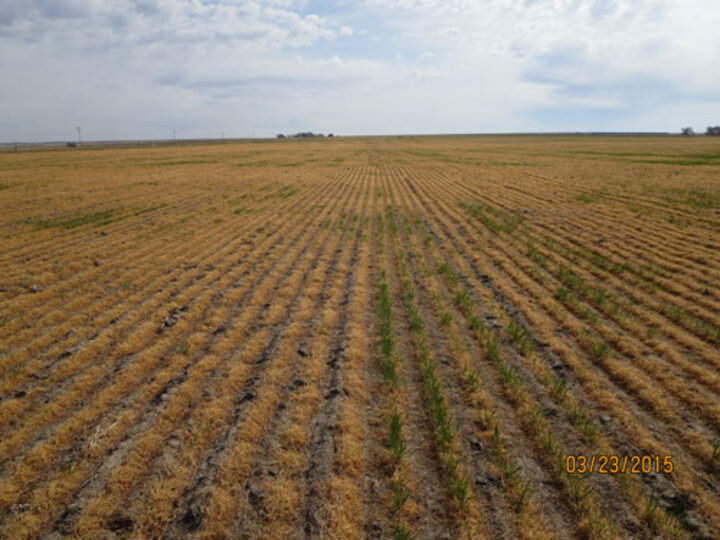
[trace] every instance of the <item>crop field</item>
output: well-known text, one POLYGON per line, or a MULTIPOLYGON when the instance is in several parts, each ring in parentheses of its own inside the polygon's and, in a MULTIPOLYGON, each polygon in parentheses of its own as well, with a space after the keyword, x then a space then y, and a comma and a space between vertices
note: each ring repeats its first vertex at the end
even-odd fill
POLYGON ((310 139, 117 148, 71 148, 0 152, 0 538, 109 538, 392 538, 397 539, 720 538, 720 141, 713 137, 461 136, 310 139))

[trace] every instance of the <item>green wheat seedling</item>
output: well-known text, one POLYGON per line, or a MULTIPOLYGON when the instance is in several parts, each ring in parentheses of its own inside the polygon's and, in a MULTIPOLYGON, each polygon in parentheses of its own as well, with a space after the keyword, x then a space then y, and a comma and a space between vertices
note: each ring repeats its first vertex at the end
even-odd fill
POLYGON ((567 483, 571 498, 576 505, 581 508, 585 508, 587 499, 592 495, 592 486, 586 484, 587 479, 587 475, 573 474, 567 474, 567 483))
POLYGON ((652 524, 657 524, 659 516, 659 499, 655 493, 650 494, 652 495, 646 496, 645 505, 645 513, 649 522, 652 524))
POLYGON ((645 517, 648 522, 655 530, 663 533, 666 537, 673 538, 685 538, 687 533, 683 530, 682 521, 675 515, 671 515, 665 509, 660 506, 660 498, 653 492, 649 494, 645 494, 645 517))
POLYGON ((483 429, 488 430, 494 425, 497 425, 496 414, 495 410, 486 409, 482 409, 479 414, 479 420, 481 425, 483 429))
POLYGON ((388 286, 385 277, 384 269, 381 273, 381 280, 379 286, 379 307, 380 323, 381 345, 381 364, 383 377, 388 382, 393 383, 397 383, 396 362, 394 355, 394 344, 392 326, 392 314, 390 294, 388 286))
POLYGON ((526 509, 529 502, 531 493, 530 490, 530 482, 528 479, 523 485, 519 492, 517 496, 516 508, 516 512, 520 513, 526 509))
POLYGON ((390 416, 389 429, 389 438, 388 443, 393 460, 397 463, 400 461, 406 450, 406 444, 402 436, 403 423, 400 416, 396 411, 390 416))
POLYGON ((610 350, 607 344, 600 339, 593 336, 588 332, 586 332, 583 337, 582 342, 583 345, 590 354, 595 358, 599 360, 603 360, 609 356, 610 350))
POLYGON ((424 403, 432 422, 434 438, 439 452, 443 460, 444 483, 446 488, 453 498, 463 505, 467 497, 468 484, 457 470, 457 460, 453 453, 453 443, 455 435, 441 382, 437 373, 435 363, 432 359, 425 326, 420 316, 413 289, 412 282, 407 278, 408 272, 407 267, 404 263, 405 255, 398 247, 396 253, 403 281, 403 296, 406 312, 419 358, 420 372, 424 389, 424 403))
MULTIPOLYGON (((393 404, 391 412, 387 418, 388 426, 388 435, 387 444, 394 464, 395 474, 392 483, 392 492, 393 538, 400 539, 412 538, 410 530, 401 520, 399 514, 411 495, 410 491, 402 477, 400 469, 402 460, 407 448, 406 442, 403 437, 403 420, 395 405, 394 399, 391 398, 393 404)), ((392 305, 390 292, 386 277, 386 271, 382 269, 379 276, 378 313, 380 321, 380 328, 381 370, 385 381, 390 384, 392 394, 394 398, 398 386, 392 324, 392 305)), ((382 223, 380 214, 378 223, 382 223)))
POLYGON ((718 462, 720 461, 720 437, 716 437, 712 442, 712 450, 711 459, 713 463, 718 462))
POLYGON ((557 471, 562 469, 562 450, 556 438, 549 432, 546 432, 539 435, 539 439, 540 445, 547 456, 555 456, 556 466, 557 471))
POLYGON ((460 307, 463 312, 468 312, 472 311, 472 302, 470 298, 469 294, 466 290, 462 290, 457 292, 455 296, 455 300, 460 307))
POLYGON ((570 291, 564 287, 560 286, 556 290, 554 295, 559 301, 565 305, 570 305, 577 304, 577 301, 570 291))
POLYGON ((465 375, 465 383, 467 387, 470 391, 476 391, 479 387, 479 379, 476 373, 473 371, 468 370, 465 375))
POLYGON ((530 348, 530 336, 524 326, 513 319, 511 320, 506 329, 508 334, 517 346, 523 353, 527 353, 530 348))
POLYGON ((503 230, 503 226, 490 219, 486 213, 487 207, 486 205, 478 204, 474 204, 460 203, 460 206, 472 216, 480 221, 487 228, 494 233, 497 233, 503 230))
POLYGON ((407 216, 407 215, 403 214, 401 217, 404 230, 409 234, 414 234, 414 231, 412 223, 410 220, 407 216))
POLYGON ((392 510, 393 514, 399 513, 403 506, 409 499, 411 494, 404 482, 395 482, 392 489, 393 493, 392 500, 392 510))
POLYGON ((448 281, 451 285, 456 285, 458 282, 458 278, 447 263, 443 263, 438 266, 439 270, 443 276, 445 276, 448 281))
POLYGON ((386 207, 387 218, 390 229, 391 234, 393 237, 397 236, 398 231, 396 222, 393 210, 392 205, 388 204, 386 207))
POLYGON ((498 365, 502 363, 502 355, 499 343, 494 335, 488 335, 485 341, 485 346, 488 358, 494 363, 498 365))
POLYGON ((594 445, 599 435, 599 427, 591 420, 580 406, 576 405, 568 411, 568 415, 571 422, 579 428, 585 439, 590 445, 594 445))
POLYGON ((491 440, 491 450, 494 454, 499 455, 504 451, 505 440, 500 431, 499 424, 496 423, 494 428, 493 433, 491 440))
POLYGON ((568 389, 567 382, 566 378, 554 376, 551 380, 552 389, 553 393, 557 398, 559 402, 563 402, 566 397, 568 389))
POLYGON ((546 258, 539 254, 535 248, 530 244, 528 244, 528 250, 527 252, 531 259, 537 264, 541 266, 545 266, 546 258))
POLYGON ((412 533, 404 524, 396 523, 393 526, 393 540, 410 540, 412 537, 412 533))
POLYGON ((458 472, 459 461, 455 456, 449 455, 445 461, 445 474, 443 480, 444 485, 448 491, 460 504, 462 506, 466 503, 468 496, 468 481, 458 472))
POLYGON ((468 324, 471 330, 478 332, 483 332, 487 330, 486 326, 483 320, 477 316, 473 314, 468 317, 468 324))

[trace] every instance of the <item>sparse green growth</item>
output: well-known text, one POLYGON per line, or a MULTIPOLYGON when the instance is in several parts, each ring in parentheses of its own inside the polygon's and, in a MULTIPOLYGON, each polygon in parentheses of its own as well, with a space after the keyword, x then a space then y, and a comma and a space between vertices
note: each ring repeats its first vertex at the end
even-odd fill
POLYGON ((576 200, 585 204, 589 204, 593 203, 598 202, 600 198, 600 194, 596 192, 587 192, 589 193, 584 193, 575 197, 575 201, 576 200))
POLYGON ((381 274, 379 301, 380 321, 382 373, 386 381, 393 383, 397 383, 396 362, 394 355, 394 347, 392 327, 392 312, 389 288, 385 279, 384 270, 381 274))
POLYGON ((86 213, 77 212, 65 214, 50 218, 29 218, 25 222, 33 225, 38 229, 54 228, 65 229, 72 229, 78 227, 89 225, 96 226, 103 226, 127 217, 127 215, 122 215, 120 207, 96 212, 86 213))
POLYGON ((396 411, 390 416, 389 429, 389 439, 388 443, 393 458, 395 462, 399 462, 404 454, 405 453, 406 445, 402 435, 403 422, 400 416, 396 411))
POLYGON ((519 225, 525 221, 525 217, 521 215, 517 214, 508 213, 484 203, 468 203, 460 202, 459 205, 471 215, 482 222, 488 229, 495 233, 503 231, 508 232, 513 232, 519 225), (490 214, 494 218, 489 218, 490 214))
POLYGON ((399 523, 393 523, 393 540, 410 540, 412 537, 411 531, 404 525, 399 523))
POLYGON ((539 254, 535 248, 530 244, 528 246, 528 255, 539 265, 544 266, 546 262, 546 258, 539 254))
POLYGON ((564 401, 568 390, 567 385, 567 381, 565 377, 558 377, 556 376, 552 378, 552 388, 553 392, 557 398, 560 402, 564 401))
POLYGON ((525 510, 528 504, 530 497, 530 482, 531 481, 527 480, 522 487, 519 492, 517 497, 516 508, 516 512, 520 513, 525 510))
POLYGON ((606 343, 600 339, 592 335, 590 332, 586 331, 582 336, 581 343, 586 350, 591 354, 591 356, 599 360, 603 360, 609 356, 610 349, 606 343))
POLYGON ((443 263, 438 266, 439 271, 443 274, 451 285, 457 285, 458 281, 458 278, 447 263, 443 263))
POLYGON ((522 324, 513 319, 512 319, 506 328, 508 334, 521 352, 527 353, 530 348, 530 337, 528 332, 522 324))
POLYGON ((715 462, 720 461, 720 437, 716 437, 712 442, 712 451, 711 458, 712 462, 715 462))
POLYGON ((406 485, 400 482, 393 483, 393 501, 392 508, 393 514, 399 513, 404 504, 409 500, 410 496, 410 492, 406 485))

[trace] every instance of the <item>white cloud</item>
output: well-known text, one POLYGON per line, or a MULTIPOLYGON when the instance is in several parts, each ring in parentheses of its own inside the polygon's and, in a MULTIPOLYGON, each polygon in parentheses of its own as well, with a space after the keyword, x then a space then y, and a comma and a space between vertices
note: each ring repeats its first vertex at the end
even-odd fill
POLYGON ((720 112, 720 72, 717 68, 717 52, 720 48, 720 8, 710 0, 367 0, 327 4, 306 0, 7 0, 0 5, 0 69, 7 74, 0 89, 0 140, 67 138, 78 124, 93 138, 164 137, 176 129, 188 136, 264 134, 305 129, 351 133, 603 129, 674 129, 689 122, 716 123, 720 112))
POLYGON ((331 38, 344 30, 336 28, 323 18, 313 14, 303 16, 293 9, 294 2, 287 0, 266 0, 262 2, 253 0, 206 2, 195 0, 141 0, 133 2, 125 0, 39 0, 24 2, 16 0, 0 12, 0 27, 3 35, 19 39, 38 41, 42 40, 66 45, 91 46, 129 46, 160 41, 167 44, 175 42, 197 42, 221 40, 260 43, 269 47, 310 45, 321 39, 331 38))

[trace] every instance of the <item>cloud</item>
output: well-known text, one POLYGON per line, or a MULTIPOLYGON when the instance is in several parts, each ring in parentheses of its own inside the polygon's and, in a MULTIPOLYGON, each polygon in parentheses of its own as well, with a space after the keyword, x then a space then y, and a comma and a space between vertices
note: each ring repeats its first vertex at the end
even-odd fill
POLYGON ((188 136, 207 136, 224 131, 230 136, 310 129, 346 133, 377 133, 627 129, 666 130, 694 122, 715 124, 720 113, 720 80, 716 51, 720 49, 720 11, 711 0, 325 0, 5 0, 0 7, 0 69, 11 74, 0 88, 0 140, 66 138, 78 124, 90 138, 167 137, 173 128, 188 136))
POLYGON ((27 2, 12 0, 0 10, 0 25, 5 36, 32 41, 45 40, 68 46, 128 46, 161 42, 168 44, 175 42, 206 42, 218 40, 259 43, 265 46, 293 47, 310 45, 321 39, 331 39, 340 33, 346 33, 350 28, 336 28, 328 21, 314 14, 302 15, 292 9, 293 1, 268 0, 261 2, 252 0, 203 2, 196 0, 140 0, 136 1, 118 0, 38 0, 27 2))
MULTIPOLYGON (((488 57, 501 58, 519 68, 511 73, 496 70, 494 77, 506 76, 506 88, 523 81, 545 87, 534 96, 525 96, 528 108, 587 110, 588 126, 598 118, 598 110, 604 110, 618 129, 632 129, 634 125, 633 111, 640 108, 659 107, 679 101, 705 100, 708 115, 716 114, 720 100, 720 73, 716 68, 716 52, 720 47, 720 11, 713 2, 705 0, 493 0, 366 0, 365 5, 385 13, 392 35, 401 36, 407 59, 407 48, 418 50, 418 55, 433 53, 439 69, 455 74, 485 93, 485 79, 463 77, 474 66, 486 65, 488 57)), ((662 129, 663 114, 659 114, 654 129, 662 129)))

